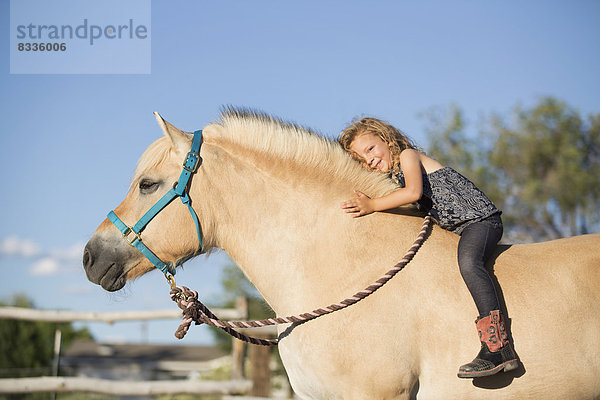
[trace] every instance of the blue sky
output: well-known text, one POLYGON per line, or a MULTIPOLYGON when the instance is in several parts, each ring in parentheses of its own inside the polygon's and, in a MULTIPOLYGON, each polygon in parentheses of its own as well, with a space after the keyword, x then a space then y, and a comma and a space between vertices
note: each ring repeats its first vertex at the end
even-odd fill
MULTIPOLYGON (((457 1, 309 1, 297 2, 255 1, 151 1, 151 73, 138 75, 114 74, 10 74, 9 0, 0 3, 0 69, 2 132, 0 139, 0 172, 3 184, 0 212, 0 298, 7 300, 16 292, 28 294, 39 308, 100 311, 171 308, 167 285, 159 271, 142 277, 117 294, 109 294, 87 281, 80 263, 83 246, 109 210, 123 200, 138 157, 161 133, 151 112, 155 111, 180 128, 191 132, 218 118, 220 106, 229 104, 259 109, 334 136, 354 117, 364 114, 379 116, 398 126, 423 145, 425 121, 418 115, 432 106, 445 106, 453 102, 463 109, 467 120, 473 127, 481 117, 495 111, 507 116, 516 104, 532 105, 542 96, 556 96, 585 114, 600 112, 600 24, 600 3, 596 1, 543 1, 509 2, 457 1)), ((217 303, 223 294, 219 281, 222 267, 231 262, 223 252, 190 261, 177 276, 178 282, 197 289, 205 301, 217 303)), ((88 325, 98 340, 138 342, 142 336, 141 322, 88 325)), ((178 321, 149 322, 147 335, 152 343, 177 343, 173 335, 178 321)), ((205 328, 193 327, 184 344, 210 343, 211 337, 205 328)), ((102 56, 109 61, 115 56, 108 51, 102 56)))

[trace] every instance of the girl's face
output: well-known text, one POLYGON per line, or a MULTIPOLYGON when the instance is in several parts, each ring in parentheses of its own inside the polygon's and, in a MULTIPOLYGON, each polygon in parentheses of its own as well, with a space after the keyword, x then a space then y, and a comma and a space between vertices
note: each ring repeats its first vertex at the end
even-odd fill
POLYGON ((390 146, 379 137, 379 136, 372 133, 365 133, 356 137, 352 142, 350 146, 350 150, 357 154, 361 158, 364 160, 364 164, 372 169, 376 169, 382 172, 388 172, 392 167, 390 146))

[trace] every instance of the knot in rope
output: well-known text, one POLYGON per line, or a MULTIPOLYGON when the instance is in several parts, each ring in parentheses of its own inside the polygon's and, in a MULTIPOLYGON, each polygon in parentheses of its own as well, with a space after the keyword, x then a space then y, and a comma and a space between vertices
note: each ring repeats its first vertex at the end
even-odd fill
POLYGON ((221 320, 206 307, 203 303, 198 300, 198 292, 183 286, 174 286, 170 293, 171 299, 176 302, 179 308, 183 310, 183 318, 181 323, 175 333, 175 337, 182 339, 187 333, 193 321, 196 325, 205 324, 222 329, 230 335, 240 340, 248 342, 255 345, 272 346, 278 344, 278 340, 270 340, 251 337, 243 334, 230 327, 230 323, 221 320))
POLYGON ((187 333, 192 322, 195 322, 196 325, 203 323, 203 316, 200 310, 198 299, 198 293, 195 291, 183 286, 176 286, 171 290, 170 295, 171 299, 176 302, 178 306, 183 312, 183 318, 182 322, 175 333, 175 337, 182 339, 187 333))

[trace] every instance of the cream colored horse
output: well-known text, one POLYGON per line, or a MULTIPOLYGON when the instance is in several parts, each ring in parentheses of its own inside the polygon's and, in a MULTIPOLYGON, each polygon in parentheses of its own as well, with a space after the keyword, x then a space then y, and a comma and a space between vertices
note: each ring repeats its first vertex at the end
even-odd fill
MULTIPOLYGON (((456 378, 457 366, 471 360, 480 348, 473 321, 477 311, 459 274, 456 258, 457 236, 435 226, 412 262, 376 294, 351 307, 286 330, 278 347, 295 392, 302 398, 327 399, 589 399, 600 398, 600 235, 587 235, 543 243, 500 247, 493 266, 508 312, 516 351, 525 368, 474 381, 456 378)), ((377 213, 361 218, 349 218, 339 207, 357 189, 376 197, 394 189, 394 184, 380 175, 362 169, 336 143, 300 128, 265 116, 228 109, 220 122, 206 126, 201 151, 202 163, 192 181, 190 193, 200 219, 205 245, 225 249, 280 317, 304 312, 342 300, 376 280, 403 256, 420 229, 423 220, 407 212, 377 213)), ((139 161, 130 192, 115 212, 130 226, 176 181, 191 143, 191 137, 156 116, 165 135, 150 146, 139 161)), ((108 219, 100 225, 85 249, 84 264, 89 279, 110 291, 120 289, 127 281, 153 269, 152 265, 127 243, 108 219)), ((187 209, 176 199, 150 223, 142 234, 143 241, 162 259, 175 264, 198 253, 198 239, 187 209)))

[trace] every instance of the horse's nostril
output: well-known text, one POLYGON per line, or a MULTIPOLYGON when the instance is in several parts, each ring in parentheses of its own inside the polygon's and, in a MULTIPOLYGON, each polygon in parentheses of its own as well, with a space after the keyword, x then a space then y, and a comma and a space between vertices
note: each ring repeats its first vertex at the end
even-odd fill
POLYGON ((90 267, 93 262, 93 258, 91 252, 88 248, 87 245, 83 253, 83 264, 85 268, 86 268, 90 267))

